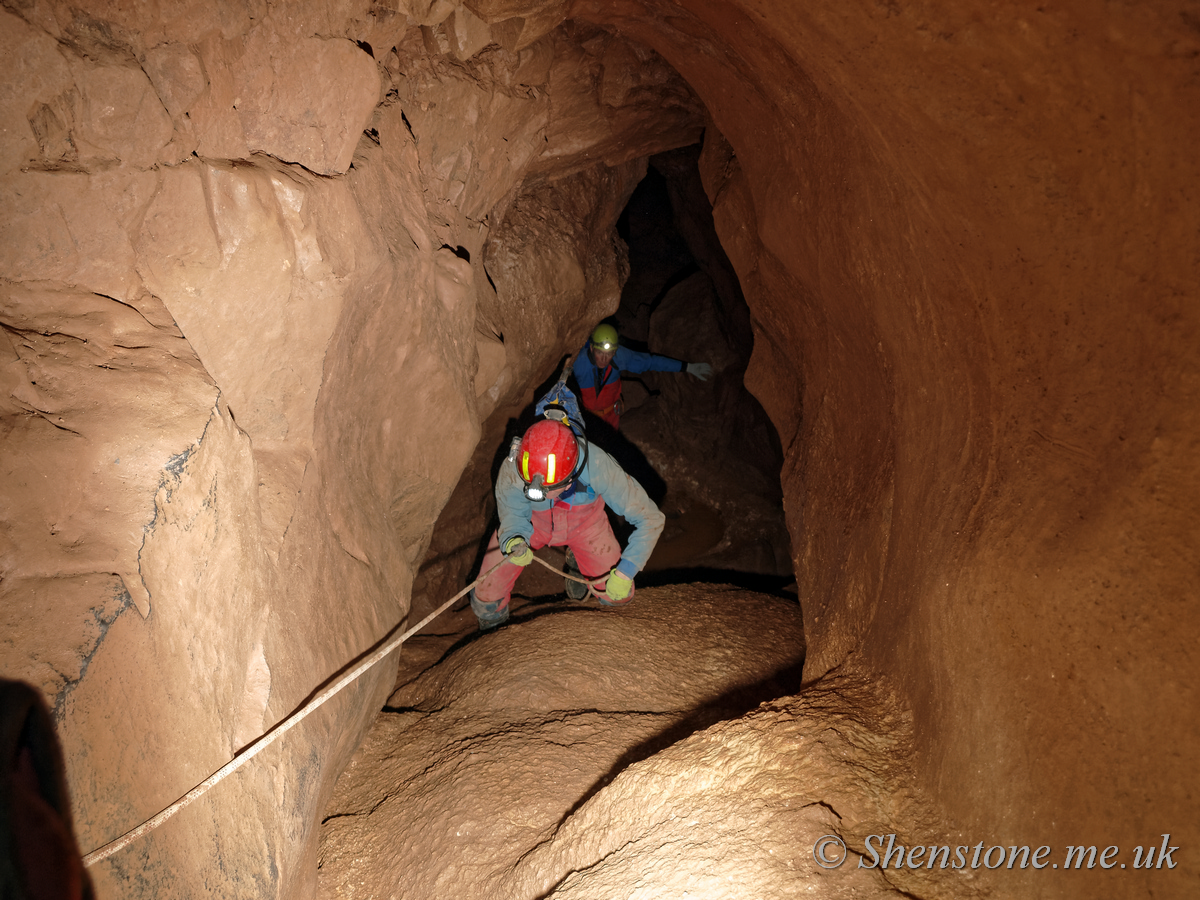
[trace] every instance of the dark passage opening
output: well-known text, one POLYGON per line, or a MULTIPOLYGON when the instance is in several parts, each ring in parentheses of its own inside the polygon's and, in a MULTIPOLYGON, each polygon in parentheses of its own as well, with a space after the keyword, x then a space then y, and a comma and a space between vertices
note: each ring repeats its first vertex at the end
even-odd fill
MULTIPOLYGON (((514 584, 505 624, 480 632, 466 597, 404 647, 392 695, 327 807, 323 830, 332 861, 348 847, 356 862, 344 871, 330 865, 330 883, 361 876, 360 859, 377 857, 381 883, 402 878, 415 895, 424 881, 467 884, 495 858, 510 883, 510 874, 556 840, 569 846, 571 826, 610 802, 620 814, 605 819, 636 819, 658 776, 641 786, 638 764, 669 752, 714 725, 734 721, 800 689, 805 651, 780 482, 783 449, 767 414, 743 384, 753 349, 752 316, 717 236, 695 146, 655 155, 616 224, 630 265, 617 309, 609 319, 624 346, 706 368, 663 366, 661 371, 625 372, 619 430, 592 416, 586 421, 588 442, 609 451, 666 515, 666 526, 651 558, 635 579, 639 594, 628 607, 603 607, 593 598, 569 599, 563 577, 565 553, 558 547, 538 547, 514 584), (414 849, 414 864, 399 875, 391 863, 396 845, 414 849), (464 847, 461 869, 445 863, 464 847), (426 841, 437 841, 437 854, 421 854, 426 841), (636 798, 621 794, 633 782, 636 798)), ((534 406, 565 369, 540 358, 518 370, 524 383, 482 423, 485 434, 437 524, 412 587, 412 622, 477 577, 497 521, 493 484, 512 441, 534 422, 534 406)), ((555 320, 566 305, 538 307, 528 282, 505 277, 497 265, 497 281, 513 308, 527 303, 555 320)), ((581 331, 579 305, 539 345, 569 355, 585 348, 560 344, 581 331)), ((705 767, 687 746, 657 766, 685 783, 705 767)), ((609 284, 588 271, 587 310, 612 308, 609 284)), ((583 255, 610 237, 611 201, 599 226, 578 243, 583 255)), ((555 861, 552 876, 534 878, 527 895, 542 897, 562 876, 555 861)), ((513 328, 504 355, 522 353, 521 332, 513 328)), ((626 545, 629 527, 609 510, 617 537, 626 545)), ((605 198, 624 197, 631 181, 621 180, 605 198)))
MULTIPOLYGON (((780 476, 783 452, 773 424, 743 381, 753 348, 751 317, 734 270, 718 239, 698 168, 699 144, 655 155, 617 222, 617 231, 628 247, 629 273, 617 311, 604 321, 618 329, 622 345, 686 362, 708 362, 713 372, 706 380, 678 371, 623 372, 623 409, 618 430, 596 416, 585 414, 588 440, 609 452, 646 490, 668 520, 651 559, 635 581, 640 587, 700 583, 724 584, 795 599, 797 594, 783 509, 780 476)), ((503 439, 488 448, 490 465, 469 468, 437 528, 413 588, 414 614, 422 614, 433 599, 424 596, 432 583, 445 591, 444 572, 469 553, 472 559, 454 589, 478 575, 489 537, 498 524, 492 487, 511 441, 536 420, 533 403, 508 423, 503 439), (462 532, 461 508, 483 509, 488 522, 475 533, 462 532)), ((513 589, 514 608, 552 609, 563 599, 564 579, 538 566, 529 566, 513 589)), ((609 510, 614 531, 624 546, 632 528, 609 510)), ((536 400, 551 388, 560 373, 558 368, 529 394, 536 400)), ((539 553, 561 564, 563 551, 550 547, 539 553)))
POLYGON ((651 372, 624 376, 624 408, 618 433, 601 421, 588 422, 590 438, 614 455, 643 485, 667 516, 667 527, 639 583, 647 585, 700 582, 728 583, 768 593, 794 592, 789 540, 784 522, 779 476, 783 456, 778 437, 764 410, 742 383, 753 347, 750 314, 732 266, 717 237, 698 169, 699 145, 652 156, 647 173, 619 219, 618 231, 629 247, 630 274, 617 312, 607 321, 618 329, 623 344, 633 349, 713 365, 713 375, 705 381, 687 373, 651 372))

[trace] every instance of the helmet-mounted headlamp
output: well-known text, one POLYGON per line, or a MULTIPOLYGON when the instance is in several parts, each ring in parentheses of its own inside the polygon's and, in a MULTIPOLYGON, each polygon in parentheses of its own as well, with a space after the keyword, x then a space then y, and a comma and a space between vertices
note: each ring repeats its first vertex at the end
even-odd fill
POLYGON ((593 349, 603 352, 615 352, 619 345, 619 334, 613 326, 601 323, 593 332, 590 339, 590 343, 593 349))
POLYGON ((529 428, 521 440, 514 457, 518 473, 524 484, 525 497, 534 502, 545 500, 549 491, 568 485, 580 474, 586 461, 586 440, 573 431, 564 415, 562 419, 546 417, 529 428))
POLYGON ((531 482, 525 485, 524 490, 525 495, 530 501, 539 502, 546 498, 546 494, 543 486, 543 478, 541 474, 536 474, 531 482))

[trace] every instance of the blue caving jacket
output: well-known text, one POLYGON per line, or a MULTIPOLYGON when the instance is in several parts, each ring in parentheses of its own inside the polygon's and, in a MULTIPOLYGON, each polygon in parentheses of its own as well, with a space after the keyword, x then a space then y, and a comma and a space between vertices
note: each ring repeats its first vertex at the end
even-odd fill
POLYGON ((549 510, 556 502, 577 505, 591 503, 601 496, 606 505, 635 527, 616 569, 631 580, 646 564, 665 526, 665 517, 638 482, 627 474, 609 454, 594 445, 589 445, 587 462, 573 486, 556 500, 531 501, 524 495, 524 485, 518 473, 516 462, 510 455, 503 461, 494 486, 500 522, 499 531, 499 545, 503 548, 512 537, 519 536, 529 541, 533 534, 531 515, 534 510, 549 510))
POLYGON ((618 345, 610 364, 603 373, 593 364, 588 353, 590 343, 590 339, 575 357, 572 371, 580 388, 585 390, 590 389, 599 393, 605 385, 619 379, 622 371, 637 374, 649 371, 678 372, 686 371, 687 362, 670 357, 637 351, 618 345))

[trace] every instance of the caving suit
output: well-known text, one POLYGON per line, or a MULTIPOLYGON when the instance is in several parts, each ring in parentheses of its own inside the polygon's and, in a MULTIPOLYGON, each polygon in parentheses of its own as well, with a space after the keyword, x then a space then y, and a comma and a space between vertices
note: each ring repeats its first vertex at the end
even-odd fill
MULTIPOLYGON (((503 460, 494 488, 501 525, 491 537, 480 571, 486 572, 504 557, 501 549, 512 537, 523 537, 533 550, 548 546, 569 546, 583 576, 593 580, 607 575, 613 567, 632 580, 646 564, 664 527, 665 517, 638 482, 626 473, 607 452, 591 444, 582 473, 568 490, 554 500, 529 501, 513 458, 503 460), (623 553, 605 514, 606 504, 635 528, 623 553)), ((512 588, 524 568, 507 560, 472 590, 470 601, 483 629, 506 621, 512 588)), ((598 598, 602 604, 615 606, 627 604, 634 594, 619 603, 608 598, 600 584, 598 598)))
POLYGON ((622 389, 621 371, 636 374, 649 371, 682 372, 687 370, 687 363, 674 358, 632 350, 623 346, 618 346, 609 365, 602 370, 594 364, 589 352, 590 340, 574 358, 573 373, 580 389, 580 399, 585 409, 599 417, 615 428, 619 428, 620 406, 622 389))

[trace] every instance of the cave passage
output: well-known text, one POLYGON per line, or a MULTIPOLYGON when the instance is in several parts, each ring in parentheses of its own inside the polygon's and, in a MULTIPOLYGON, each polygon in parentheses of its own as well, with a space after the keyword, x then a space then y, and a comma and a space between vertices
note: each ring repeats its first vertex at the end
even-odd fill
MULTIPOLYGON (((623 375, 623 412, 620 432, 590 414, 585 415, 589 440, 607 450, 641 484, 667 517, 667 526, 637 584, 643 586, 699 582, 732 584, 751 590, 796 597, 779 478, 783 455, 772 423, 741 381, 752 352, 751 317, 732 267, 717 238, 697 167, 697 145, 655 155, 617 222, 617 231, 628 248, 629 272, 616 313, 604 320, 617 328, 623 343, 637 350, 717 364, 716 375, 706 383, 688 374, 653 372, 623 375)), ((562 581, 539 566, 528 568, 514 588, 514 597, 544 604, 562 594, 562 581)), ((472 482, 478 494, 466 505, 489 511, 490 521, 480 523, 471 577, 477 573, 486 537, 496 525, 490 478, 472 482)), ((532 403, 518 419, 511 420, 492 460, 491 478, 511 439, 532 421, 532 403)), ((436 528, 427 561, 442 566, 447 538, 436 528)), ((623 545, 631 529, 610 510, 610 522, 623 545)), ((415 607, 434 607, 440 598, 414 596, 415 607)), ((550 547, 539 552, 561 565, 562 550, 550 547)), ((531 397, 541 396, 557 375, 530 390, 531 397)))
MULTIPOLYGON (((365 897, 396 884, 407 897, 434 897, 454 890, 541 897, 535 883, 561 867, 534 860, 525 875, 514 875, 534 848, 610 803, 607 824, 638 828, 643 803, 613 785, 633 779, 646 767, 663 766, 677 783, 708 783, 706 766, 686 749, 706 731, 800 691, 804 657, 803 625, 789 560, 778 475, 782 457, 773 427, 741 382, 751 351, 748 311, 715 235, 691 147, 655 156, 617 224, 628 247, 629 273, 617 312, 607 319, 632 347, 691 361, 712 361, 717 374, 709 383, 681 373, 648 373, 628 379, 620 433, 588 415, 589 440, 599 443, 639 480, 667 515, 667 526, 628 606, 615 611, 566 597, 562 577, 540 565, 528 565, 514 587, 506 626, 481 634, 465 599, 409 641, 401 653, 395 689, 337 785, 323 816, 319 870, 323 897, 365 897), (401 874, 387 862, 400 846, 412 852, 401 874), (440 846, 467 839, 461 850, 440 846)), ((490 481, 475 478, 477 523, 486 537, 496 525, 490 481)), ((742 800, 705 790, 716 820, 735 819, 742 800)), ((538 549, 537 556, 562 568, 561 549, 538 549)), ((623 542, 629 528, 610 511, 614 529, 623 542)), ((414 605, 434 606, 441 597, 414 597, 414 605)), ((433 548, 454 541, 435 530, 433 548)), ((665 892, 677 885, 672 875, 656 885, 665 892)), ((445 561, 431 549, 433 567, 445 561)), ((781 842, 792 825, 777 830, 781 842)))
POLYGON ((1196 257, 1200 32, 1191 0, 1146 4, 768 3, 698 0, 416 0, 190 4, 41 0, 1 8, 0 136, 0 671, 37 687, 54 713, 81 848, 96 848, 149 818, 301 707, 317 685, 472 581, 491 522, 494 464, 515 424, 599 320, 614 321, 631 346, 714 367, 711 380, 667 373, 627 380, 628 412, 612 447, 663 508, 669 523, 627 609, 568 602, 560 574, 527 572, 510 626, 482 636, 465 601, 402 650, 398 666, 378 665, 198 805, 91 868, 98 897, 318 897, 317 878, 355 886, 368 855, 379 865, 367 896, 446 896, 537 898, 782 897, 1191 896, 1198 881, 1195 803, 1196 693, 1198 520, 1196 455, 1200 383, 1196 257), (1120 868, 1075 871, 825 871, 811 851, 823 834, 854 848, 892 831, 915 847, 956 841, 1121 847, 1120 868), (1122 868, 1169 833, 1177 869, 1122 868))
POLYGON ((761 591, 795 590, 779 478, 783 454, 774 428, 758 401, 741 383, 753 348, 750 314, 735 273, 713 228, 711 211, 697 168, 698 145, 655 155, 616 225, 629 250, 630 273, 617 311, 609 320, 631 348, 696 361, 717 360, 721 368, 712 383, 702 383, 688 375, 649 373, 625 378, 625 412, 619 437, 599 423, 596 439, 636 474, 668 517, 668 525, 640 581, 645 584, 725 582, 761 591), (650 459, 658 460, 664 471, 655 471, 650 459))

